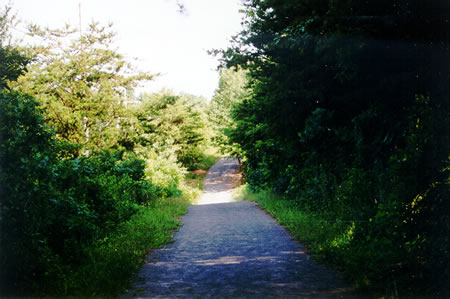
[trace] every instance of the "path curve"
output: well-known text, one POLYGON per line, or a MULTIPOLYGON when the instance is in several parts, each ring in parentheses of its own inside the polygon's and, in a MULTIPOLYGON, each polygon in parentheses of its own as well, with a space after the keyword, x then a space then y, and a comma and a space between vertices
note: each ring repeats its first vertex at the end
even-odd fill
MULTIPOLYGON (((157 297, 244 297, 258 298, 262 297, 331 298, 349 297, 349 286, 335 273, 313 261, 304 251, 302 246, 291 238, 285 229, 278 225, 274 219, 265 213, 252 202, 219 202, 207 198, 200 201, 200 205, 190 206, 188 212, 182 219, 182 227, 175 234, 173 243, 151 253, 148 258, 150 261, 142 267, 139 276, 133 287, 124 297, 152 298, 157 297)), ((225 192, 231 193, 237 169, 233 160, 220 160, 211 170, 205 181, 205 194, 225 192)), ((231 196, 219 200, 231 200, 231 196)))
POLYGON ((239 172, 239 164, 237 159, 233 158, 229 158, 227 159, 221 159, 209 169, 203 183, 204 194, 199 200, 197 204, 201 205, 206 204, 212 204, 232 202, 231 190, 238 184, 241 179, 241 176, 239 172))

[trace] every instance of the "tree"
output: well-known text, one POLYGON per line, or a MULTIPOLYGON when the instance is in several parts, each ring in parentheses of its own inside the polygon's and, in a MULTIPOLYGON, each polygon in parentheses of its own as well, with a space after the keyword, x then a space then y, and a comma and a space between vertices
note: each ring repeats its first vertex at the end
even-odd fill
POLYGON ((210 120, 214 125, 215 135, 213 139, 215 145, 219 147, 222 153, 228 154, 231 156, 241 157, 240 150, 237 143, 230 142, 229 136, 234 127, 234 124, 231 113, 235 105, 244 99, 248 93, 247 86, 247 73, 240 68, 233 67, 228 69, 222 69, 220 73, 219 85, 209 105, 208 114, 210 120))
MULTIPOLYGON (((7 8, 0 20, 0 84, 0 244, 2 253, 0 259, 0 289, 3 296, 33 296, 45 294, 67 294, 67 287, 72 288, 74 283, 68 281, 66 274, 76 275, 92 257, 90 253, 98 240, 102 240, 139 210, 141 205, 147 205, 152 199, 163 196, 159 187, 149 183, 144 173, 145 163, 130 152, 125 155, 123 151, 108 151, 94 152, 88 157, 76 157, 74 154, 80 146, 66 142, 74 139, 70 134, 64 142, 56 140, 54 132, 42 111, 42 105, 30 95, 16 90, 13 86, 19 86, 43 99, 51 100, 52 92, 59 92, 73 103, 70 115, 52 115, 68 119, 77 112, 97 118, 100 107, 93 106, 81 109, 77 105, 85 104, 76 93, 100 96, 114 95, 114 88, 120 88, 114 76, 109 76, 113 84, 104 90, 99 84, 108 84, 107 80, 86 80, 81 84, 81 75, 72 80, 63 76, 70 72, 68 59, 76 59, 76 57, 64 57, 62 53, 53 48, 41 54, 49 59, 44 65, 33 65, 36 78, 28 77, 24 70, 29 60, 22 53, 22 49, 8 41, 13 18, 8 17, 11 9, 7 8), (14 82, 19 76, 29 78, 21 84, 14 82), (50 60, 50 54, 60 59, 50 60), (65 62, 68 69, 64 71, 62 67, 65 62), (90 82, 91 91, 85 86, 90 82), (44 95, 41 90, 48 90, 44 95)), ((108 72, 101 69, 107 67, 109 57, 97 58, 104 65, 92 64, 88 74, 98 73, 100 79, 108 72)), ((75 72, 81 69, 76 65, 71 71, 75 72)), ((134 80, 121 74, 123 80, 134 80)), ((114 72, 121 72, 125 69, 118 67, 114 72)), ((121 130, 126 119, 119 122, 121 130)), ((120 64, 117 57, 111 60, 120 64)), ((48 108, 52 103, 46 102, 48 108)))
POLYGON ((6 6, 4 10, 0 14, 0 89, 6 88, 9 81, 14 81, 26 71, 25 67, 31 60, 25 56, 13 41, 13 39, 10 33, 10 27, 17 25, 16 16, 11 14, 11 6, 6 6))
POLYGON ((15 86, 20 86, 21 90, 34 96, 41 102, 49 124, 55 128, 57 138, 63 140, 84 145, 86 149, 92 148, 96 149, 117 146, 121 140, 123 125, 122 120, 127 118, 127 112, 125 108, 128 93, 142 80, 150 80, 153 76, 147 73, 136 72, 130 63, 125 62, 124 57, 111 48, 114 35, 111 25, 103 27, 93 22, 85 32, 79 32, 68 25, 64 28, 59 30, 42 29, 33 25, 29 27, 30 34, 42 39, 43 45, 33 47, 30 51, 33 56, 33 62, 29 68, 29 72, 19 78, 15 86))
POLYGON ((254 189, 268 189, 289 195, 306 208, 330 218, 356 222, 354 238, 348 250, 362 253, 348 269, 349 275, 361 276, 357 269, 366 269, 365 279, 371 283, 394 281, 405 289, 419 282, 439 292, 448 292, 449 264, 435 257, 446 255, 449 233, 433 233, 449 226, 449 203, 441 199, 449 197, 448 172, 450 145, 450 97, 449 78, 450 51, 448 19, 450 10, 448 1, 371 1, 308 1, 286 2, 274 0, 251 0, 245 2, 245 29, 235 38, 231 47, 222 51, 224 65, 245 67, 250 72, 251 95, 235 107, 233 114, 236 125, 231 134, 231 141, 239 144, 246 159, 246 179, 254 189), (370 245, 390 243, 382 255, 370 257, 370 245), (399 273, 405 268, 414 269, 416 280, 406 274, 396 277, 391 273, 399 273), (380 261, 375 268, 367 260, 380 261), (420 208, 415 202, 422 197, 420 208), (437 274, 433 267, 440 269, 437 274))
POLYGON ((204 108, 206 106, 205 99, 192 96, 181 95, 181 96, 174 95, 170 92, 164 91, 158 94, 144 94, 142 97, 142 105, 135 107, 136 115, 142 125, 143 131, 141 135, 141 144, 144 146, 150 146, 157 151, 163 152, 171 148, 175 153, 179 162, 189 169, 195 167, 195 163, 200 161, 202 149, 206 141, 205 129, 206 119, 204 108))

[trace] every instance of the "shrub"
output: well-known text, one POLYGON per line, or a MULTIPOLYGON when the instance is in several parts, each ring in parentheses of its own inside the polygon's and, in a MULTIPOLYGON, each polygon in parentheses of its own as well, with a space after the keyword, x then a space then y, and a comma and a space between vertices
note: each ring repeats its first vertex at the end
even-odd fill
POLYGON ((0 194, 1 201, 0 206, 0 243, 2 248, 0 274, 3 290, 19 289, 35 281, 42 279, 47 272, 47 265, 57 261, 58 257, 53 256, 51 251, 46 233, 48 226, 52 224, 55 206, 58 196, 51 184, 54 178, 53 169, 56 162, 53 146, 52 132, 45 126, 43 117, 38 109, 38 103, 31 97, 14 92, 2 91, 0 95, 0 194))
MULTIPOLYGON (((45 124, 37 102, 29 96, 5 91, 0 94, 0 136, 1 140, 0 161, 0 195, 1 199, 0 208, 0 242, 2 246, 1 265, 1 290, 9 295, 32 295, 50 292, 52 288, 58 289, 62 273, 76 269, 90 260, 91 252, 89 248, 96 248, 97 241, 113 234, 146 205, 152 205, 153 201, 164 196, 164 188, 168 188, 173 196, 182 175, 178 168, 170 168, 174 177, 169 180, 171 186, 157 186, 148 181, 145 172, 145 162, 130 154, 112 150, 93 153, 88 157, 77 157, 71 153, 76 146, 66 143, 59 143, 54 140, 53 133, 45 124)), ((161 161, 161 167, 168 165, 161 161)))

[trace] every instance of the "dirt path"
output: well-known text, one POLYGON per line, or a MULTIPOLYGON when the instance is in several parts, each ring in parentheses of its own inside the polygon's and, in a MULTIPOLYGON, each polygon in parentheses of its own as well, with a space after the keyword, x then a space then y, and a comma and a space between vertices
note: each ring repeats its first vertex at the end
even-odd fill
POLYGON ((266 297, 314 297, 337 298, 348 295, 348 285, 333 272, 311 260, 304 252, 303 247, 292 239, 286 231, 252 202, 231 202, 231 189, 237 181, 237 164, 235 160, 220 160, 210 171, 205 180, 205 196, 200 200, 199 205, 191 206, 182 221, 183 225, 175 235, 175 242, 152 253, 149 257, 152 261, 144 265, 134 286, 124 297, 251 297, 255 298, 266 297))
POLYGON ((237 159, 222 159, 210 168, 203 182, 204 194, 200 199, 198 203, 199 205, 210 204, 225 203, 232 202, 231 190, 237 185, 241 178, 240 172, 238 174, 239 166, 237 159))

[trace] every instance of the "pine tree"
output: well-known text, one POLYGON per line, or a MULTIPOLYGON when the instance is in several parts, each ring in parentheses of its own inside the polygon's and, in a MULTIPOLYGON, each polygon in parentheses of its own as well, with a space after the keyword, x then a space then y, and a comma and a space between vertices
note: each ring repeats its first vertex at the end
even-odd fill
POLYGON ((56 30, 42 29, 33 25, 29 27, 31 35, 42 39, 42 44, 29 49, 33 59, 28 72, 19 78, 15 86, 20 86, 23 92, 29 93, 42 103, 42 108, 49 123, 54 128, 59 139, 83 145, 87 149, 91 148, 95 149, 116 146, 120 143, 121 130, 124 130, 122 121, 128 117, 125 107, 127 99, 127 94, 143 80, 150 80, 154 77, 147 73, 137 72, 130 63, 126 61, 124 57, 112 48, 114 35, 111 24, 105 27, 93 22, 85 32, 80 32, 66 24, 65 28, 56 30))

